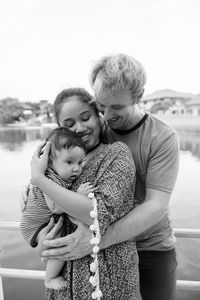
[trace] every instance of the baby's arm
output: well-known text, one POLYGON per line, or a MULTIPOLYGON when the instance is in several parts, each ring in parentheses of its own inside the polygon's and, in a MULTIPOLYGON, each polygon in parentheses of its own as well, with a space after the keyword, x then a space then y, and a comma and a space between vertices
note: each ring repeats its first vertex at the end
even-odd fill
POLYGON ((87 183, 82 184, 78 187, 77 192, 83 195, 88 196, 89 193, 93 193, 97 188, 96 188, 89 182, 85 182, 87 183))

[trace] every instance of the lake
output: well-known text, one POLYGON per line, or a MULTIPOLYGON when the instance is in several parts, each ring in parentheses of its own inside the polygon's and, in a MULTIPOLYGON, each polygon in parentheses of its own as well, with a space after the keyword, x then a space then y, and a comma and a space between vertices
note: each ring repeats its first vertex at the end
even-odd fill
MULTIPOLYGON (((33 152, 37 146, 46 136, 50 129, 46 128, 0 128, 0 221, 20 221, 20 216, 19 199, 24 185, 27 184, 30 176, 30 162, 33 152)), ((180 170, 175 189, 170 202, 170 212, 172 223, 174 227, 190 228, 200 228, 200 132, 189 132, 179 129, 181 151, 180 170)), ((2 267, 41 270, 41 262, 34 252, 23 240, 19 232, 15 231, 0 231, 0 247, 4 249, 1 253, 1 263, 2 267)), ((196 239, 182 239, 177 240, 178 268, 178 279, 183 280, 200 280, 200 240, 196 239)), ((43 282, 39 280, 27 280, 8 278, 4 278, 3 281, 5 300, 43 300, 44 292, 43 282)), ((177 296, 177 300, 200 300, 200 292, 194 292, 180 291, 177 296)))

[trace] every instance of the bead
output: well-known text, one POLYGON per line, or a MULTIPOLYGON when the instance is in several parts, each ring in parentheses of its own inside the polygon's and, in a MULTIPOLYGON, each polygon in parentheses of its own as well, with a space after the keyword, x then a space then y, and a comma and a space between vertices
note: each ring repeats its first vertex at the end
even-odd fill
POLYGON ((98 244, 99 244, 100 240, 96 237, 95 237, 90 240, 90 244, 95 244, 93 245, 98 244))
POLYGON ((96 243, 95 242, 95 238, 93 238, 90 240, 90 244, 91 244, 95 245, 96 243))
POLYGON ((97 284, 96 278, 94 276, 90 276, 89 280, 90 284, 92 284, 94 286, 98 285, 97 284))
POLYGON ((92 294, 92 299, 97 299, 95 290, 92 294))
POLYGON ((88 196, 90 199, 94 198, 94 193, 89 193, 88 196))
POLYGON ((93 253, 98 253, 99 251, 99 247, 98 246, 94 246, 93 249, 93 253))
POLYGON ((96 296, 97 298, 102 297, 102 293, 101 290, 96 290, 96 296))
POLYGON ((98 227, 96 224, 92 224, 91 226, 90 224, 90 230, 93 231, 97 231, 98 227))
POLYGON ((93 218, 96 218, 97 216, 97 212, 93 210, 90 212, 90 216, 93 218))
POLYGON ((96 264, 94 262, 90 264, 90 270, 91 272, 95 272, 96 270, 96 264))

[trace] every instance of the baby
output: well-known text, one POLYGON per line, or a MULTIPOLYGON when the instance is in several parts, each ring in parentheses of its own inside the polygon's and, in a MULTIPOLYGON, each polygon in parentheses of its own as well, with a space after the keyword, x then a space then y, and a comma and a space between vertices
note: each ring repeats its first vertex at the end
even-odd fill
MULTIPOLYGON (((74 180, 81 174, 82 170, 82 164, 85 157, 86 153, 85 147, 80 137, 75 134, 68 129, 63 127, 60 127, 53 130, 47 138, 47 141, 50 141, 51 145, 51 148, 49 156, 49 167, 47 171, 47 176, 58 183, 62 181, 71 183, 74 180)), ((45 285, 47 288, 59 290, 65 287, 65 281, 63 277, 59 274, 65 262, 57 259, 48 259, 46 265, 45 281, 45 285)), ((60 207, 48 197, 44 193, 43 195, 45 198, 47 204, 52 213, 57 215, 64 213, 61 207, 60 207)), ((91 193, 95 190, 91 184, 89 182, 80 185, 77 191, 78 192, 86 196, 91 193)))

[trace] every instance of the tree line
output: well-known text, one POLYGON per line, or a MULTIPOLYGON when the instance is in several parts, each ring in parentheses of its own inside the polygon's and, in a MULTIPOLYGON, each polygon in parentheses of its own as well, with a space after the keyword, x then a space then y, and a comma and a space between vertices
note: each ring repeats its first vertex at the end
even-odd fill
POLYGON ((53 105, 46 100, 41 100, 38 102, 20 102, 17 98, 13 98, 10 97, 0 100, 0 124, 7 124, 21 122, 25 122, 33 118, 38 118, 41 114, 45 116, 47 121, 51 122, 52 120, 53 105))

